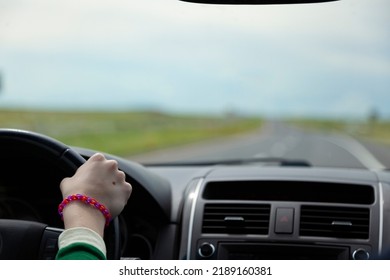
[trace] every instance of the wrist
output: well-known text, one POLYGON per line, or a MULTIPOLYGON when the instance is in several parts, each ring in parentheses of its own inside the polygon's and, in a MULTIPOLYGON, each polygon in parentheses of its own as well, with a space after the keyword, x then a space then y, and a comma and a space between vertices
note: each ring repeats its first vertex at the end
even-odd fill
POLYGON ((108 226, 110 222, 112 217, 109 211, 104 205, 100 203, 95 199, 91 197, 81 194, 75 194, 67 196, 59 205, 58 208, 58 212, 61 217, 63 217, 63 211, 66 206, 72 202, 81 202, 92 207, 93 208, 101 212, 105 219, 105 225, 108 226))
POLYGON ((70 203, 63 209, 63 217, 64 225, 65 229, 67 229, 79 227, 83 227, 88 228, 94 231, 103 237, 106 220, 104 216, 98 211, 93 207, 82 202, 78 201, 73 201, 70 203))

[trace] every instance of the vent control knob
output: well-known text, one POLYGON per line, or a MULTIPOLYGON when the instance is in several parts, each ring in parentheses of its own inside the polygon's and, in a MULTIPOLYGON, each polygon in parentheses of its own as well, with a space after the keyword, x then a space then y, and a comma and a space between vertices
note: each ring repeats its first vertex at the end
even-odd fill
POLYGON ((207 242, 201 244, 198 250, 199 255, 204 258, 208 258, 212 256, 215 252, 215 248, 214 245, 207 242))
POLYGON ((356 250, 355 250, 352 255, 352 258, 355 260, 368 260, 370 256, 368 252, 364 249, 360 248, 356 250))

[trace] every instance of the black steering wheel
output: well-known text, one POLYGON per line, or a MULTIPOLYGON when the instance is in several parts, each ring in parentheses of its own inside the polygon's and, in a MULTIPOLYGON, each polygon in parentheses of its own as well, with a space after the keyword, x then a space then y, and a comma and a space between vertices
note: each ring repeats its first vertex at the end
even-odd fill
MULTIPOLYGON (((6 259, 10 260, 21 259, 54 259, 57 252, 57 246, 58 238, 63 229, 58 227, 52 227, 43 223, 32 221, 12 219, 0 219, 0 259, 6 259)), ((61 169, 65 170, 67 176, 72 176, 80 165, 84 164, 85 160, 82 156, 63 143, 44 135, 24 130, 8 129, 0 129, 0 153, 6 154, 13 157, 30 157, 35 155, 39 155, 56 163, 61 169)), ((119 222, 117 217, 106 230, 105 235, 105 240, 107 247, 107 259, 120 259, 120 237, 119 222)), ((0 169, 0 178, 3 176, 0 169)), ((60 193, 59 185, 58 192, 60 193)))

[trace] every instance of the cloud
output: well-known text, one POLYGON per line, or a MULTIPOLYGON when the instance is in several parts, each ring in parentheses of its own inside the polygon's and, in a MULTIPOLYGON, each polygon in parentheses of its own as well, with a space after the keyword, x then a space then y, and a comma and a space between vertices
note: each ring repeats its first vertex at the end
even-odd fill
POLYGON ((129 104, 158 104, 167 109, 222 111, 231 106, 254 112, 264 111, 270 114, 302 112, 316 113, 315 105, 329 104, 332 108, 319 108, 326 113, 333 114, 341 111, 336 103, 338 96, 358 92, 360 97, 350 109, 362 110, 362 105, 369 96, 370 102, 382 106, 381 110, 390 111, 383 104, 390 101, 385 93, 390 86, 390 64, 389 15, 386 9, 390 4, 387 0, 346 0, 315 5, 273 6, 220 6, 198 5, 172 0, 112 1, 106 0, 30 1, 0 1, 0 68, 7 78, 6 91, 3 97, 4 104, 23 96, 25 101, 41 104, 50 101, 50 106, 63 95, 62 104, 73 103, 65 100, 73 100, 78 104, 119 107, 129 104))

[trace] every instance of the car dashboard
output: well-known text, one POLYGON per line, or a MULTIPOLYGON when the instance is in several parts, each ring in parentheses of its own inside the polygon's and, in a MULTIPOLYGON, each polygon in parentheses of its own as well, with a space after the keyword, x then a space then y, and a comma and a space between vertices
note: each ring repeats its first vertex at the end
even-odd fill
POLYGON ((191 181, 184 206, 180 258, 195 259, 297 259, 373 259, 383 254, 389 243, 385 238, 389 223, 384 219, 386 211, 384 202, 389 200, 389 184, 378 180, 378 174, 367 171, 336 170, 311 168, 277 168, 240 166, 242 167, 219 167, 211 171, 205 176, 191 181))
MULTIPOLYGON (((106 155, 106 157, 116 159, 133 187, 132 196, 119 218, 121 241, 121 254, 123 259, 165 259, 196 260, 239 259, 370 259, 387 258, 390 245, 390 174, 386 171, 309 167, 267 166, 258 164, 236 165, 185 166, 177 165, 142 165, 127 159, 106 155)), ((70 176, 69 171, 61 169, 57 164, 34 155, 27 157, 3 156, 2 161, 8 163, 3 165, 0 183, 0 219, 22 219, 38 221, 60 229, 63 225, 56 210, 61 197, 58 186, 63 177, 70 176)), ((87 160, 95 151, 74 147, 76 151, 87 160)))

